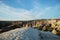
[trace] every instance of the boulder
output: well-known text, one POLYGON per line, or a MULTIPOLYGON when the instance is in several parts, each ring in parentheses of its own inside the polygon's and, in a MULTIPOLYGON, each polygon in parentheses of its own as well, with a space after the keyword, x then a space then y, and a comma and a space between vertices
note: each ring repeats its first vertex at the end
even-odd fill
POLYGON ((57 34, 57 32, 55 29, 53 30, 52 31, 53 34, 57 34))

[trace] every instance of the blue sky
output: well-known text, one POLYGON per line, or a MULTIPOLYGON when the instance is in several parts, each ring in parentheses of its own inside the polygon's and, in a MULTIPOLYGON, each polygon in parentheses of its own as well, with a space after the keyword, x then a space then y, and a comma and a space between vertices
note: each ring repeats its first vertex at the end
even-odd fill
POLYGON ((60 18, 60 0, 0 0, 0 21, 1 19, 6 20, 26 20, 39 19, 54 19, 52 18, 56 19, 54 18, 60 18))

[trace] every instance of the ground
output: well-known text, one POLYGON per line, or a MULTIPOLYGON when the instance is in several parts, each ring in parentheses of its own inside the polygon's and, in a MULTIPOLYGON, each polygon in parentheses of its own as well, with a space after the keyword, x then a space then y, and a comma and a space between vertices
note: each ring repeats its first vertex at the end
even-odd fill
POLYGON ((0 40, 60 40, 60 36, 55 35, 49 32, 43 32, 39 30, 29 27, 22 27, 24 28, 19 28, 6 32, 5 32, 1 34, 0 35, 0 40))

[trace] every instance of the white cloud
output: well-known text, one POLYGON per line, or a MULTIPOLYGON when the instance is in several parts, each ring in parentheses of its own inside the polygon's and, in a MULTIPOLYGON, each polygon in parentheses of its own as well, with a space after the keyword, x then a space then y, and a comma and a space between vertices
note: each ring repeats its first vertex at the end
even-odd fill
POLYGON ((0 17, 0 21, 1 19, 8 20, 29 20, 36 19, 47 18, 51 18, 52 16, 52 18, 56 15, 53 13, 57 12, 57 11, 60 7, 59 5, 56 5, 52 7, 48 7, 42 8, 38 2, 36 1, 34 1, 34 5, 33 3, 34 8, 30 10, 28 10, 20 8, 14 8, 7 5, 0 1, 0 15, 3 15, 1 16, 0 17), (3 17, 2 18, 2 16, 3 16, 3 17))
POLYGON ((59 18, 60 17, 59 14, 60 16, 60 10, 59 12, 60 8, 60 5, 57 5, 57 4, 53 6, 48 6, 47 8, 47 6, 43 8, 44 7, 41 7, 40 3, 39 3, 36 1, 35 0, 34 4, 35 2, 34 7, 31 11, 35 14, 37 20, 38 19, 47 19, 51 18, 49 19, 53 18, 59 18), (59 17, 58 17, 58 16, 59 16, 59 17))
MULTIPOLYGON (((25 20, 29 20, 33 19, 32 14, 31 12, 25 9, 23 9, 19 8, 19 9, 11 7, 5 4, 1 3, 0 4, 1 4, 0 7, 0 15, 3 15, 3 17, 5 13, 7 16, 1 19, 7 19, 5 18, 10 19, 16 20, 14 19, 25 20), (8 18, 9 17, 11 18, 8 18)), ((1 18, 1 17, 0 16, 0 18, 1 18)))

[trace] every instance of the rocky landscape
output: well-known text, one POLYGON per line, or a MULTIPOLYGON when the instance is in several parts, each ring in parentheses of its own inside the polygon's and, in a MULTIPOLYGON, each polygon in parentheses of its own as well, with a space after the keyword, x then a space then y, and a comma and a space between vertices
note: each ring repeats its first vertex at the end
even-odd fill
POLYGON ((60 20, 58 19, 52 19, 54 20, 50 19, 44 19, 42 20, 37 20, 23 21, 0 21, 0 40, 60 40, 60 20))
POLYGON ((0 21, 0 33, 1 33, 12 30, 18 28, 27 27, 31 27, 35 28, 39 30, 46 31, 48 31, 54 34, 60 35, 60 19, 42 19, 40 20, 35 20, 23 21, 0 21))

